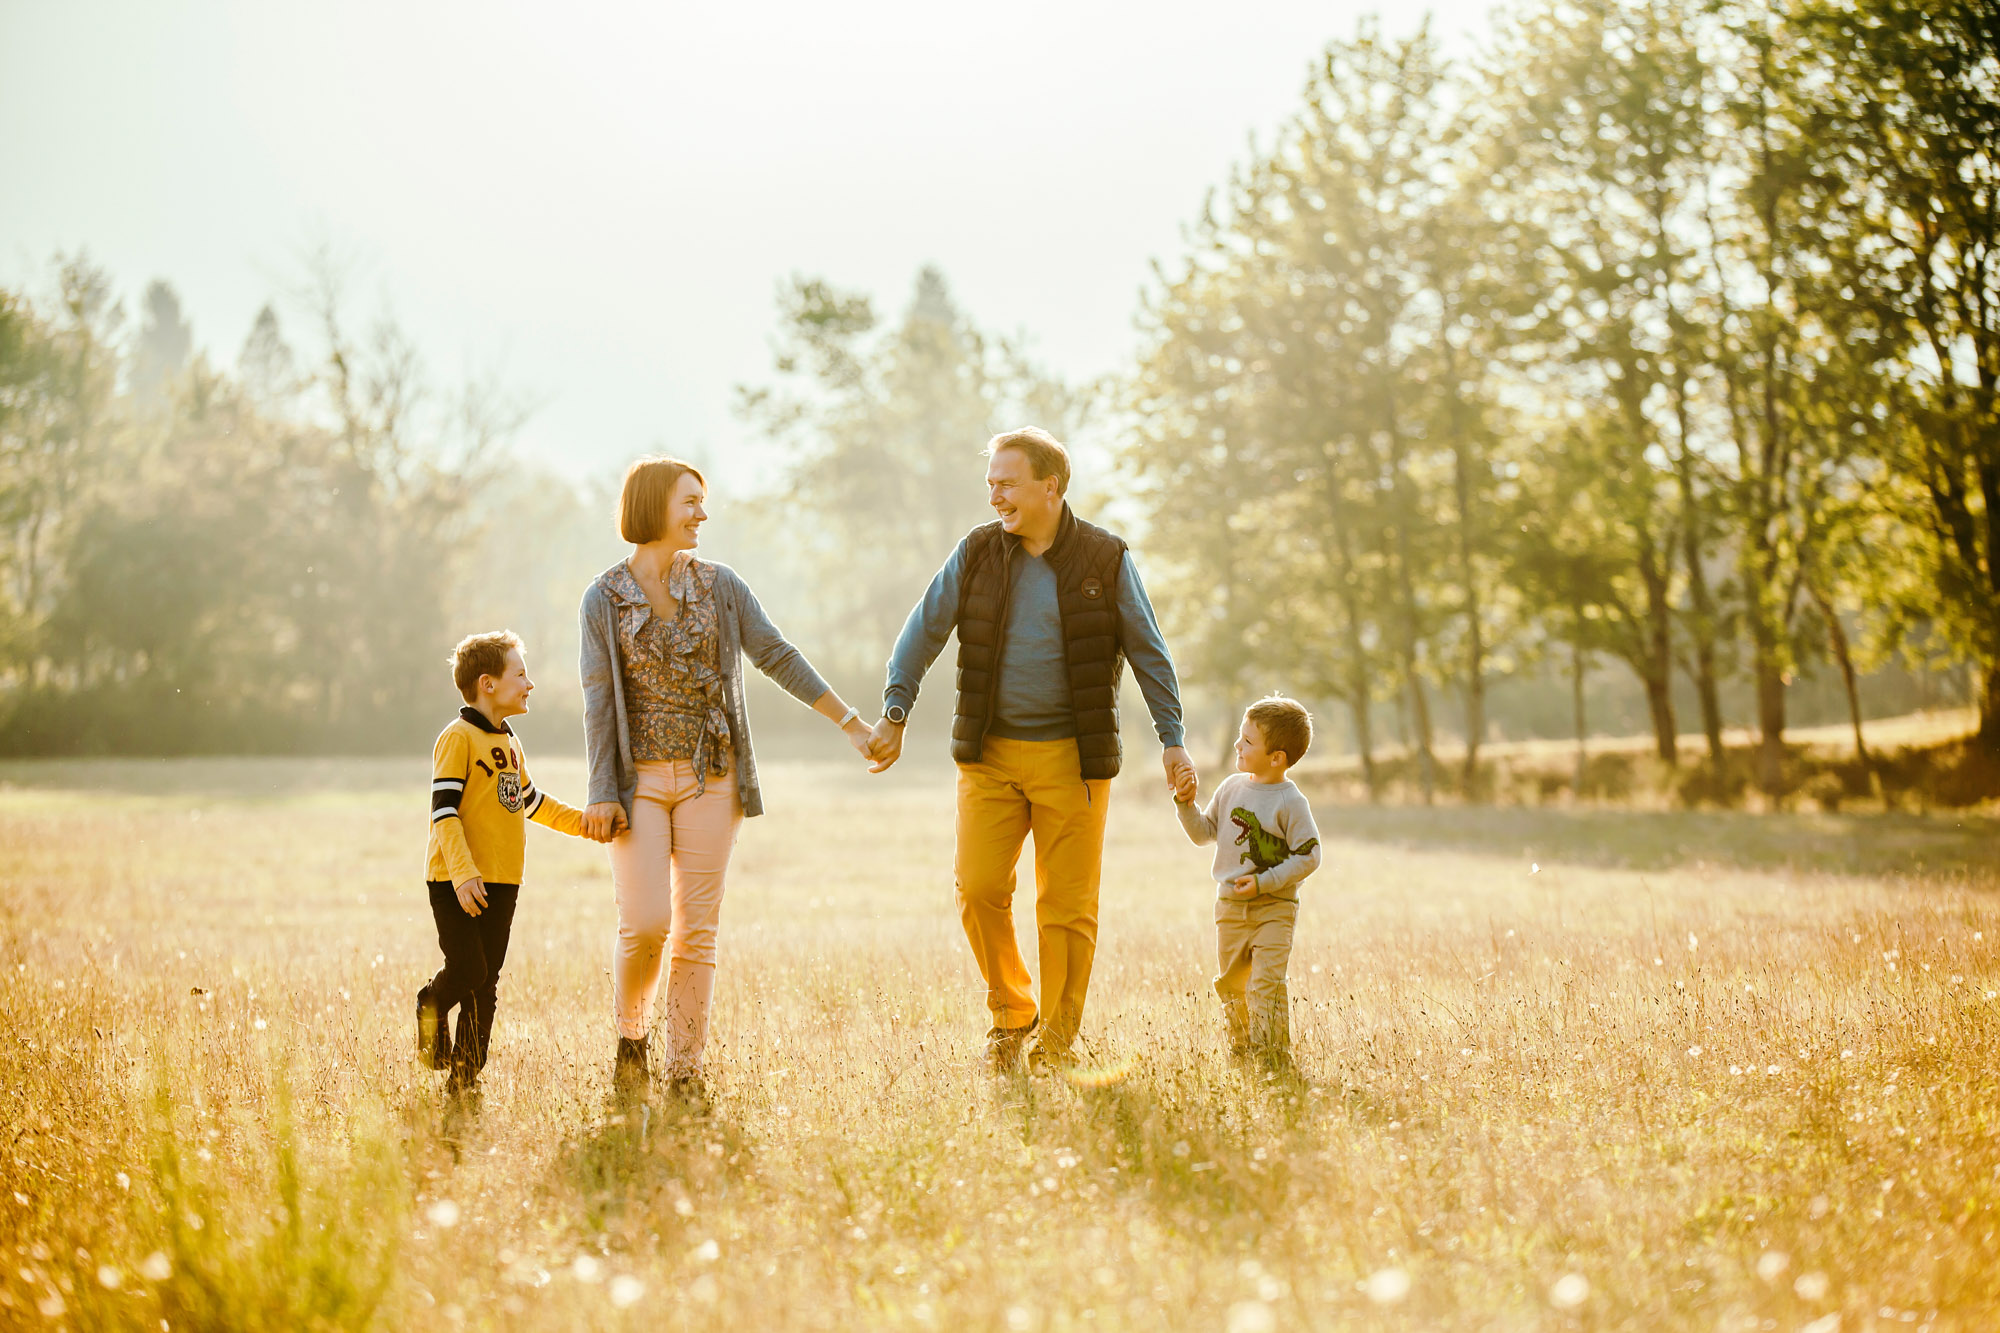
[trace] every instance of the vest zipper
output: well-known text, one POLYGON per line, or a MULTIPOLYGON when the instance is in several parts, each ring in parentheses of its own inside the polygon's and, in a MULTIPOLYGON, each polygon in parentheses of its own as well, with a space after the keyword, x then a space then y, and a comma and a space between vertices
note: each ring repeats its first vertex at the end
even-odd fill
POLYGON ((995 624, 994 655, 985 713, 979 737, 982 760, 984 744, 996 709, 1000 677, 1001 656, 1004 649, 1007 617, 1011 602, 1011 563, 1012 549, 1007 534, 1003 531, 1000 538, 1001 592, 995 624))

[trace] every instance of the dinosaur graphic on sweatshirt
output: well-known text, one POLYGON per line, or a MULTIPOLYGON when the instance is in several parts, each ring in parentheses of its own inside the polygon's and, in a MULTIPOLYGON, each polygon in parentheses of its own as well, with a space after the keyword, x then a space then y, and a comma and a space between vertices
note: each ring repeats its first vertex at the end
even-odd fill
POLYGON ((1320 844, 1314 837, 1298 848, 1290 848, 1282 837, 1263 828, 1257 814, 1247 809, 1238 807, 1231 812, 1230 821, 1241 831, 1235 840, 1236 844, 1246 847, 1241 857, 1259 872, 1268 871, 1291 857, 1308 853, 1320 844))

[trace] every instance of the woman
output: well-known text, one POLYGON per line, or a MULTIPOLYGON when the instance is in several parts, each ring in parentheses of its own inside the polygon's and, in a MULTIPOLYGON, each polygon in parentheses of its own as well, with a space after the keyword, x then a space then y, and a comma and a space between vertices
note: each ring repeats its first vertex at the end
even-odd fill
POLYGON ((613 972, 617 1026, 616 1077, 629 1086, 646 1078, 649 1015, 665 962, 665 1072, 676 1093, 697 1096, 714 979, 716 937, 727 866, 742 819, 763 812, 742 691, 741 657, 833 722, 864 755, 870 730, 777 630, 741 578, 731 568, 694 557, 705 512, 705 480, 698 469, 678 459, 651 456, 630 465, 620 495, 620 534, 635 545, 630 557, 601 574, 585 592, 580 609, 588 775, 586 832, 613 837, 609 854, 619 920, 613 972))

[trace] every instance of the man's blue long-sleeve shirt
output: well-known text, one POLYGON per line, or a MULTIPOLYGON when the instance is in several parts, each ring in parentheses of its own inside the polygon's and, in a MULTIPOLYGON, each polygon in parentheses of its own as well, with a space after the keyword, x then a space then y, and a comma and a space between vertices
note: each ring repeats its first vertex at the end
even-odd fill
MULTIPOLYGON (((1012 579, 990 735, 1023 740, 1073 739, 1075 731, 1055 572, 1045 559, 1017 548, 1012 557, 1012 579)), ((1175 671, 1143 584, 1128 549, 1122 556, 1117 595, 1122 650, 1134 673, 1163 747, 1184 745, 1184 729, 1175 671)), ((884 705, 912 708, 923 676, 946 644, 957 621, 968 541, 960 541, 904 624, 890 659, 884 705)))

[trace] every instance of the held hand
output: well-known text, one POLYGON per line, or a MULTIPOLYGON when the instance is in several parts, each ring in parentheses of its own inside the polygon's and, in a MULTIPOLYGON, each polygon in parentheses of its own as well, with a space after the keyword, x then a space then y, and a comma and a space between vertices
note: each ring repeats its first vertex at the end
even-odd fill
POLYGON ((1243 898, 1250 898, 1257 894, 1255 875, 1244 875, 1236 878, 1231 882, 1234 895, 1243 898))
POLYGON ((610 842, 626 825, 626 817, 622 806, 618 801, 594 803, 586 807, 583 813, 583 825, 585 836, 600 842, 610 842))
POLYGON ((876 723, 865 752, 873 761, 869 771, 877 773, 885 771, 895 763, 900 756, 903 737, 903 727, 884 718, 876 723))
POLYGON ((1177 801, 1191 804, 1197 793, 1197 777, 1195 767, 1186 749, 1180 745, 1166 749, 1163 753, 1163 765, 1167 783, 1177 801))
POLYGON ((461 908, 470 916, 478 916, 488 903, 483 878, 479 876, 474 876, 454 886, 454 890, 461 908))
POLYGON ((874 729, 857 716, 843 727, 843 734, 861 757, 871 760, 875 757, 873 751, 873 739, 874 729))

